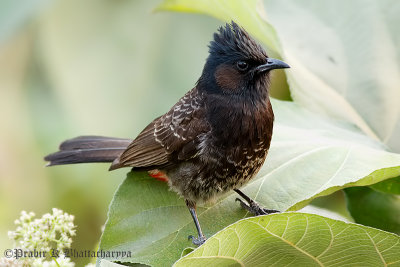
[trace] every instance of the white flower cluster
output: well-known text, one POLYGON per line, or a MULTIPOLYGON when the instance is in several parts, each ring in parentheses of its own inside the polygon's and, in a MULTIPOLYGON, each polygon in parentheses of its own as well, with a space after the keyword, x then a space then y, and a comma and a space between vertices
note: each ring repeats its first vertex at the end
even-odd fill
POLYGON ((49 251, 53 249, 61 250, 70 247, 72 242, 71 236, 75 236, 75 225, 73 224, 74 216, 66 213, 59 209, 53 208, 53 214, 45 214, 39 219, 34 219, 35 215, 33 212, 28 213, 24 211, 21 212, 21 217, 15 221, 17 228, 15 231, 9 231, 8 234, 9 238, 15 240, 15 247, 27 250, 35 250, 33 249, 49 251))
POLYGON ((16 259, 11 258, 7 258, 3 257, 4 258, 0 258, 0 266, 3 267, 25 267, 26 265, 24 266, 23 262, 15 260, 16 259))
MULTIPOLYGON (((74 223, 73 225, 74 216, 66 213, 53 207, 52 214, 45 214, 39 219, 35 219, 35 214, 32 212, 28 212, 22 211, 19 219, 15 220, 17 228, 15 231, 9 231, 8 235, 10 239, 14 240, 15 244, 14 243, 15 248, 21 249, 27 251, 37 250, 50 252, 51 249, 56 249, 60 251, 65 248, 70 248, 73 239, 70 237, 76 234, 74 223)), ((68 258, 59 257, 55 259, 37 258, 8 259, 2 258, 0 260, 0 266, 8 266, 23 267, 27 266, 40 267, 74 267, 75 264, 68 258)))
POLYGON ((75 263, 70 261, 70 259, 69 258, 59 257, 51 261, 44 261, 41 259, 35 259, 31 265, 33 267, 74 267, 75 265, 75 263))

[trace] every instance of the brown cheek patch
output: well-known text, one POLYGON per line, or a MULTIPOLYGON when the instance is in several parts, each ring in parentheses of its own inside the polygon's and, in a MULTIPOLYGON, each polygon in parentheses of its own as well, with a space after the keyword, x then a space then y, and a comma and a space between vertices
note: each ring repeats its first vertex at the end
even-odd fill
POLYGON ((216 71, 215 74, 216 84, 217 82, 218 86, 225 90, 237 90, 239 86, 241 77, 241 73, 234 68, 233 66, 225 65, 221 65, 219 66, 218 66, 216 71))

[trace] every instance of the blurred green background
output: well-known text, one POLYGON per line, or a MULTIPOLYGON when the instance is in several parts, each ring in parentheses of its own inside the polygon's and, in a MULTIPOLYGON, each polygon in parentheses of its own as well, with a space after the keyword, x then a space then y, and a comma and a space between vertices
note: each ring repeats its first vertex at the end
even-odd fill
MULTIPOLYGON (((38 217, 56 207, 74 215, 78 235, 74 238, 73 247, 77 249, 95 249, 101 234, 101 227, 105 222, 108 205, 117 186, 125 177, 126 169, 107 173, 108 166, 103 164, 81 165, 44 168, 43 156, 56 150, 59 143, 65 139, 84 134, 92 134, 133 138, 155 117, 165 112, 187 91, 192 88, 200 75, 208 52, 207 46, 214 31, 223 23, 209 17, 189 14, 155 13, 151 10, 161 1, 137 0, 28 0, 22 1, 4 0, 0 4, 0 151, 0 252, 13 246, 6 233, 15 228, 13 222, 18 217, 21 210, 34 211, 38 217)), ((290 98, 282 71, 275 75, 273 96, 283 99, 290 98)))

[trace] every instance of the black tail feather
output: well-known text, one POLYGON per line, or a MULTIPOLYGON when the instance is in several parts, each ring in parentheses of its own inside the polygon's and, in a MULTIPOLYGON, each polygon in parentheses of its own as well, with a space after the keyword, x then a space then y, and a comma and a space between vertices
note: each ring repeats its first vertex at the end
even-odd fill
POLYGON ((69 164, 99 162, 113 162, 128 146, 133 141, 130 139, 115 138, 98 136, 80 136, 66 141, 65 141, 59 146, 60 151, 47 155, 44 159, 49 162, 46 166, 62 165, 69 164))

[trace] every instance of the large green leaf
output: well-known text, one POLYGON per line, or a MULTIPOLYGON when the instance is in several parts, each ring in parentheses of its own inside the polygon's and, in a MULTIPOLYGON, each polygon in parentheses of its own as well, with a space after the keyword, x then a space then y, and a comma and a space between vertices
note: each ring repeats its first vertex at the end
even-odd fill
POLYGON ((137 263, 127 264, 122 265, 117 263, 108 261, 103 259, 99 260, 98 259, 98 264, 96 264, 100 267, 121 267, 126 266, 143 267, 148 267, 148 265, 140 264, 137 263))
POLYGON ((105 260, 100 260, 100 264, 99 262, 100 267, 120 267, 125 265, 122 265, 112 262, 105 260))
MULTIPOLYGON (((329 121, 319 116, 315 115, 291 102, 272 101, 276 116, 276 124, 270 152, 265 165, 257 177, 244 187, 243 191, 266 207, 280 210, 295 209, 302 207, 312 199, 321 195, 325 195, 342 188, 358 185, 367 185, 400 175, 400 155, 386 152, 381 144, 368 138, 351 125, 329 121)), ((132 250, 131 261, 160 266, 169 265, 180 257, 182 249, 192 244, 187 239, 188 235, 196 233, 192 220, 182 199, 178 199, 175 193, 168 191, 167 185, 148 177, 146 173, 131 173, 118 190, 110 207, 108 219, 100 247, 104 250, 132 250)), ((228 194, 211 206, 198 208, 199 219, 205 233, 208 237, 225 227, 247 215, 235 202, 236 194, 228 194)))
POLYGON ((354 186, 369 185, 389 178, 396 177, 400 170, 400 155, 385 151, 383 145, 369 138, 360 132, 352 125, 338 122, 328 121, 290 102, 273 101, 273 105, 276 116, 276 121, 271 148, 266 163, 259 173, 258 178, 251 181, 244 190, 251 196, 269 207, 281 210, 294 210, 302 207, 315 197, 329 194, 342 188, 354 186))
POLYGON ((400 195, 400 177, 395 177, 375 184, 370 187, 373 188, 373 189, 384 193, 395 194, 400 195))
POLYGON ((396 235, 360 225, 352 224, 334 220, 315 215, 298 213, 284 213, 246 219, 240 221, 226 228, 211 238, 202 246, 190 254, 176 262, 174 266, 294 266, 400 266, 400 237, 396 235))
POLYGON ((396 151, 400 152, 400 107, 399 103, 400 95, 400 32, 398 26, 400 22, 400 2, 395 0, 361 0, 349 1, 343 0, 333 1, 309 0, 303 1, 289 0, 285 1, 275 0, 267 0, 265 5, 270 23, 275 27, 282 45, 283 58, 292 66, 291 70, 287 72, 292 96, 295 101, 308 108, 319 113, 353 122, 367 134, 380 140, 396 151))
POLYGON ((230 22, 232 20, 251 29, 251 33, 265 44, 275 53, 279 53, 280 47, 274 28, 268 23, 265 17, 264 9, 261 2, 257 0, 249 0, 245 1, 239 0, 205 0, 201 1, 193 0, 164 0, 155 10, 163 10, 181 12, 190 12, 210 15, 224 21, 230 22))
POLYGON ((373 190, 367 187, 354 187, 345 189, 348 209, 355 222, 395 233, 400 235, 400 196, 391 194, 387 194, 373 190))

